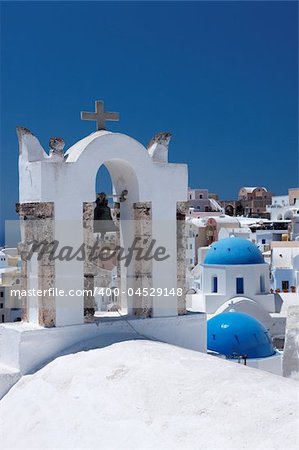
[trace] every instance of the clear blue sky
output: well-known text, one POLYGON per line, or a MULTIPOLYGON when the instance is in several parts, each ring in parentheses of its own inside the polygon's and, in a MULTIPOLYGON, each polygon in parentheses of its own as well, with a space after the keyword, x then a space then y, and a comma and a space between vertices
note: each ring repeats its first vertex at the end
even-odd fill
POLYGON ((80 121, 80 110, 92 110, 96 99, 104 99, 108 110, 120 112, 121 122, 109 124, 109 129, 126 133, 146 144, 157 131, 172 131, 173 137, 170 148, 170 161, 189 163, 189 186, 203 187, 220 194, 222 199, 234 198, 242 185, 263 185, 276 194, 285 194, 288 187, 298 186, 298 2, 242 2, 1 2, 1 199, 1 219, 14 218, 14 205, 18 198, 18 149, 15 129, 16 125, 26 126, 36 134, 45 149, 51 136, 63 136, 67 147, 94 130, 94 123, 80 121))

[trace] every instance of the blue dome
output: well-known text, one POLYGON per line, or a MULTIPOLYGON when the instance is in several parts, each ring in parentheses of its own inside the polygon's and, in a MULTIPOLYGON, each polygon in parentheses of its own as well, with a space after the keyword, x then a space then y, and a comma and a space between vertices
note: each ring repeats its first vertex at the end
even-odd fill
POLYGON ((262 254, 255 244, 250 241, 246 239, 240 238, 231 237, 224 239, 220 240, 212 244, 205 257, 204 264, 211 265, 237 265, 260 264, 264 263, 264 260, 262 254))
POLYGON ((208 344, 207 343, 208 350, 230 357, 247 356, 247 358, 264 358, 275 354, 269 335, 263 324, 253 317, 247 314, 239 312, 229 311, 215 316, 209 320, 207 324, 208 344))

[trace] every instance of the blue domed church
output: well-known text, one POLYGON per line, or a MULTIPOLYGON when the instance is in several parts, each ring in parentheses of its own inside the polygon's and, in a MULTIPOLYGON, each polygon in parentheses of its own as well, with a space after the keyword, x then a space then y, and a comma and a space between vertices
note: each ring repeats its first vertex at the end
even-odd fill
POLYGON ((232 310, 214 316, 208 321, 207 328, 207 346, 208 350, 215 352, 230 358, 236 358, 240 357, 247 358, 265 358, 274 355, 275 353, 268 331, 262 323, 250 315, 232 310))
POLYGON ((281 354, 274 349, 271 338, 268 331, 264 325, 254 317, 244 313, 235 311, 233 307, 229 311, 215 315, 208 320, 207 327, 207 348, 208 352, 216 356, 225 358, 232 361, 242 363, 254 368, 265 370, 278 375, 282 375, 282 365, 281 354))
POLYGON ((245 238, 231 237, 217 241, 207 248, 203 261, 194 268, 193 273, 194 279, 193 286, 196 292, 192 297, 190 310, 205 312, 209 315, 219 314, 230 310, 232 302, 235 311, 247 314, 258 320, 272 333, 274 324, 271 314, 275 312, 275 304, 274 295, 270 293, 270 274, 269 265, 265 262, 262 254, 255 244, 245 238))

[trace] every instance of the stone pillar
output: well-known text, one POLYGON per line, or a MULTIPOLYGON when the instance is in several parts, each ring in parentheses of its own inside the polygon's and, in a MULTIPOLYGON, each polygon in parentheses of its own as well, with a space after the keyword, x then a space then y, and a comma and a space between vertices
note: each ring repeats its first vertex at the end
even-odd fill
MULTIPOLYGON (((27 291, 28 287, 27 272, 27 258, 29 251, 28 246, 24 243, 26 242, 20 242, 18 245, 18 254, 20 255, 21 259, 21 266, 20 283, 20 287, 21 291, 27 291)), ((29 321, 28 316, 27 297, 23 296, 21 298, 22 319, 25 323, 29 321)))
POLYGON ((94 212, 94 206, 92 202, 83 202, 83 236, 85 252, 84 271, 84 321, 89 323, 94 321, 94 315, 96 307, 94 295, 94 273, 93 264, 90 257, 94 244, 93 222, 94 212))
MULTIPOLYGON (((54 293, 48 290, 54 288, 55 270, 53 256, 54 226, 53 222, 54 214, 54 203, 50 202, 34 202, 30 203, 21 203, 16 205, 16 210, 20 217, 22 241, 19 245, 19 249, 22 261, 22 279, 21 283, 22 289, 28 290, 30 274, 28 268, 30 257, 32 258, 35 252, 37 259, 37 289, 42 291, 42 296, 31 297, 32 301, 35 302, 33 308, 37 309, 36 313, 37 321, 40 325, 47 327, 51 327, 55 326, 55 298, 54 293), (32 252, 32 244, 38 247, 32 252)), ((29 298, 24 297, 22 308, 24 321, 29 321, 29 298)))
MULTIPOLYGON (((114 206, 112 213, 113 220, 117 228, 117 229, 115 237, 115 247, 119 249, 121 241, 120 238, 120 203, 115 201, 114 206)), ((117 277, 115 281, 115 285, 118 287, 120 294, 120 299, 119 297, 120 305, 122 310, 126 308, 123 301, 123 297, 127 298, 121 294, 122 290, 121 277, 121 264, 119 258, 116 261, 116 263, 117 277)))
POLYGON ((290 378, 299 379, 299 305, 293 305, 288 308, 286 325, 285 342, 282 362, 283 376, 290 378))
POLYGON ((188 202, 177 202, 177 218, 176 216, 177 224, 177 288, 182 289, 183 295, 177 297, 178 301, 177 307, 178 315, 182 315, 186 314, 186 241, 187 243, 186 234, 186 224, 185 219, 188 209, 188 202))
MULTIPOLYGON (((151 202, 137 202, 133 204, 134 212, 135 238, 140 238, 137 245, 143 248, 143 253, 145 253, 151 242, 152 236, 152 227, 151 202)), ((152 260, 147 261, 143 260, 135 260, 135 285, 134 290, 142 293, 142 288, 148 288, 148 292, 152 286, 152 260)), ((152 299, 151 295, 134 295, 133 314, 141 318, 151 317, 153 312, 152 299)))

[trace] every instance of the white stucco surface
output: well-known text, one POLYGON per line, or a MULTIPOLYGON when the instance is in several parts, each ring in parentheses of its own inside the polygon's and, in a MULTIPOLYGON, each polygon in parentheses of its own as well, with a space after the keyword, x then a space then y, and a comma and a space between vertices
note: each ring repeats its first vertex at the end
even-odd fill
MULTIPOLYGON (((65 354, 80 350, 101 347, 119 341, 145 338, 164 342, 178 346, 206 353, 206 314, 194 314, 182 316, 162 317, 158 318, 140 319, 126 317, 110 318, 100 318, 97 323, 49 328, 45 328, 24 323, 4 324, 0 325, 0 357, 2 373, 8 375, 10 371, 16 374, 25 374, 34 372, 43 365, 63 353, 65 354)), ((1 386, 4 391, 5 387, 1 386)))
POLYGON ((226 361, 204 354, 161 343, 138 340, 118 343, 108 347, 64 356, 57 359, 33 375, 23 377, 0 402, 0 414, 1 446, 3 450, 40 448, 89 449, 188 450, 195 449, 212 450, 295 450, 298 446, 298 383, 269 373, 226 361))
MULTIPOLYGON (((35 136, 25 131, 19 133, 20 148, 19 167, 20 176, 19 199, 20 203, 41 202, 54 202, 55 230, 55 239, 60 241, 60 247, 67 246, 79 248, 83 241, 82 217, 83 203, 95 201, 95 183, 98 170, 104 163, 110 173, 115 192, 119 196, 124 189, 128 191, 127 200, 121 204, 121 245, 126 249, 132 244, 134 235, 133 206, 134 202, 151 202, 152 226, 152 238, 165 247, 169 256, 164 262, 153 260, 152 277, 152 288, 173 289, 177 286, 176 202, 187 200, 187 166, 183 164, 172 164, 167 162, 167 151, 163 152, 163 158, 154 151, 149 153, 143 145, 127 135, 105 131, 98 131, 84 138, 68 149, 64 157, 52 153, 48 156, 35 136)), ((68 262, 56 260, 55 265, 55 288, 67 290, 72 289, 83 290, 83 280, 84 262, 75 260, 68 262)), ((83 323, 83 296, 74 297, 55 297, 56 326, 78 324, 83 323)), ((153 297, 153 316, 167 316, 177 314, 177 296, 168 297, 161 303, 159 297, 153 297)), ((132 280, 133 268, 128 267, 127 273, 128 288, 132 280)), ((128 308, 129 314, 133 306, 129 301, 128 308)), ((30 317, 34 317, 34 312, 31 308, 30 317)))

